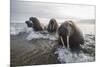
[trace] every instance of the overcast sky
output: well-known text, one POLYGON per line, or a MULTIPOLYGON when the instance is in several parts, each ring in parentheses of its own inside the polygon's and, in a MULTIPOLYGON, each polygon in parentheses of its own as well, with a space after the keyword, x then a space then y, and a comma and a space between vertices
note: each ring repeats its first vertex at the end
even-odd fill
POLYGON ((82 19, 95 19, 95 6, 81 5, 76 5, 66 4, 62 4, 48 3, 37 2, 31 1, 25 0, 27 1, 23 0, 25 1, 19 0, 11 0, 11 19, 16 19, 17 17, 18 20, 22 18, 23 16, 23 18, 27 16, 27 17, 30 16, 34 16, 44 18, 49 18, 53 17, 60 18, 65 18, 70 17, 82 19))

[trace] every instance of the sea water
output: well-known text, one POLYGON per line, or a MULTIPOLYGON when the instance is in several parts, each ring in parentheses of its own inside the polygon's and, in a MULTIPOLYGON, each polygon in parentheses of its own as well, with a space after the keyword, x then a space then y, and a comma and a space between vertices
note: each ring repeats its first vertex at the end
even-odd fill
MULTIPOLYGON (((60 46, 62 47, 58 47, 54 53, 56 56, 57 54, 57 59, 62 63, 66 63, 79 62, 94 61, 94 57, 89 55, 89 54, 86 53, 86 54, 83 52, 82 51, 79 53, 78 54, 76 53, 71 52, 70 49, 65 49, 67 48, 60 46)), ((11 35, 17 35, 21 33, 21 32, 25 33, 29 33, 28 34, 25 38, 27 39, 25 40, 39 39, 41 38, 44 39, 57 40, 57 36, 56 35, 52 35, 47 32, 48 31, 42 31, 46 34, 45 35, 40 32, 35 32, 33 28, 28 28, 26 24, 24 23, 11 23, 10 32, 11 35)), ((85 37, 86 34, 95 35, 95 25, 93 24, 87 24, 79 23, 80 25, 79 24, 81 31, 83 31, 85 37)), ((86 43, 85 45, 87 45, 86 43)))
MULTIPOLYGON (((59 25, 63 22, 67 20, 71 15, 76 19, 80 20, 79 16, 82 17, 84 18, 82 19, 87 19, 89 15, 90 18, 93 15, 94 17, 94 13, 95 12, 92 12, 93 14, 90 14, 92 13, 85 10, 85 6, 83 9, 80 5, 80 7, 76 5, 70 5, 56 4, 52 3, 54 4, 48 3, 49 4, 44 3, 40 3, 28 1, 27 2, 23 1, 11 0, 11 16, 10 31, 10 35, 14 35, 15 36, 20 34, 21 33, 27 33, 27 36, 25 36, 25 39, 29 41, 29 40, 36 39, 40 39, 40 38, 44 39, 57 40, 57 35, 52 35, 47 32, 48 31, 44 31, 42 32, 46 34, 42 34, 41 32, 35 32, 34 29, 30 28, 29 29, 25 23, 26 20, 29 20, 29 17, 34 16, 32 17, 37 17, 41 23, 42 24, 45 26, 47 26, 49 22, 49 21, 51 18, 55 18, 57 21, 59 25), (76 17, 73 16, 75 15, 76 17), (74 6, 74 10, 73 8, 74 6)), ((94 61, 95 56, 93 55, 92 57, 89 53, 84 53, 82 50, 79 54, 75 53, 73 53, 69 50, 71 49, 66 49, 66 48, 61 46, 61 47, 56 48, 56 51, 53 53, 57 55, 57 59, 62 63, 79 62, 94 61)), ((82 22, 84 23, 78 22, 80 23, 77 23, 82 32, 83 32, 85 40, 85 44, 83 45, 84 49, 86 49, 87 52, 90 51, 94 51, 95 42, 94 37, 95 39, 95 22, 93 23, 88 23, 84 22, 86 23, 82 22), (93 47, 90 46, 92 45, 93 47)), ((86 10, 87 9, 90 11, 94 11, 88 6, 86 6, 86 10), (91 10, 89 10, 90 8, 91 10)), ((91 53, 93 52, 89 52, 91 53)))

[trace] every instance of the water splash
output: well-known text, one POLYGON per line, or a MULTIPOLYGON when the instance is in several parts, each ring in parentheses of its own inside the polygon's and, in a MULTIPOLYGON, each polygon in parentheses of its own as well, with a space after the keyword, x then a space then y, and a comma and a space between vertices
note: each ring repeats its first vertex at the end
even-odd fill
POLYGON ((71 52, 70 49, 66 49, 65 47, 60 47, 56 49, 58 50, 54 51, 56 52, 54 53, 58 55, 57 59, 62 63, 70 63, 83 62, 90 62, 94 60, 93 57, 91 57, 88 55, 82 52, 79 53, 75 52, 71 52))
POLYGON ((39 31, 37 32, 33 30, 35 29, 31 28, 25 27, 20 28, 22 27, 14 27, 12 26, 10 30, 10 34, 13 35, 19 35, 22 31, 25 35, 25 33, 28 34, 26 37, 27 40, 38 39, 42 38, 43 39, 57 40, 57 38, 56 34, 53 34, 53 35, 49 33, 46 31, 39 31))
POLYGON ((28 36, 26 38, 27 40, 38 39, 46 39, 53 40, 57 40, 57 39, 56 35, 52 35, 48 34, 48 32, 46 31, 42 31, 42 33, 41 32, 31 31, 33 32, 30 32, 28 36), (44 33, 45 33, 47 34, 41 34, 44 33))

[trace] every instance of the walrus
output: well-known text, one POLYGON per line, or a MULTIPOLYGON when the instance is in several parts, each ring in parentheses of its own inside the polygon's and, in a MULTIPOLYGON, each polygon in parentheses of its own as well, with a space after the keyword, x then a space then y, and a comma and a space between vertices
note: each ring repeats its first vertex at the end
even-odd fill
POLYGON ((32 21, 33 25, 34 26, 32 26, 35 31, 42 31, 43 29, 41 25, 39 20, 35 17, 30 17, 29 20, 32 21))
POLYGON ((28 20, 24 22, 27 24, 27 27, 32 27, 33 25, 31 21, 28 20))
POLYGON ((53 33, 51 32, 56 32, 58 28, 58 26, 57 21, 53 18, 51 19, 50 20, 48 26, 47 31, 53 33))
POLYGON ((67 48, 71 48, 72 50, 75 49, 79 49, 81 44, 82 46, 84 44, 84 40, 82 32, 79 30, 78 26, 76 26, 76 24, 71 20, 68 21, 66 21, 63 23, 61 25, 58 29, 58 35, 59 35, 58 39, 58 43, 61 45, 65 46, 67 48))

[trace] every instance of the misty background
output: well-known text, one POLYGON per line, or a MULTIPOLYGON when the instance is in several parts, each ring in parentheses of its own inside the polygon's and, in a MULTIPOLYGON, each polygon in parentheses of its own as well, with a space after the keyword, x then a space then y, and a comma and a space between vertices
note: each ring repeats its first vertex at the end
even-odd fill
POLYGON ((40 23, 46 26, 48 25, 49 21, 51 18, 55 18, 56 19, 58 24, 60 25, 60 24, 68 19, 70 19, 74 20, 78 22, 77 25, 79 26, 83 33, 87 33, 94 34, 95 32, 95 6, 91 5, 80 5, 66 4, 54 3, 38 2, 34 1, 22 0, 11 0, 10 9, 10 17, 11 29, 10 27, 11 32, 14 32, 15 34, 15 31, 19 31, 18 32, 26 27, 27 27, 25 23, 26 20, 29 20, 29 17, 37 17, 39 19, 40 23), (18 24, 19 23, 21 24, 18 24))
POLYGON ((90 22, 89 20, 93 20, 94 22, 95 16, 95 6, 89 5, 90 6, 86 5, 81 5, 65 4, 49 3, 39 2, 24 0, 11 0, 11 6, 10 4, 11 8, 10 6, 11 12, 10 10, 11 18, 11 23, 18 23, 22 22, 22 23, 30 17, 32 16, 35 17, 39 18, 40 20, 44 22, 48 22, 51 18, 54 18, 58 20, 58 19, 60 20, 58 21, 63 20, 70 18, 73 18, 79 20, 88 20, 90 22))

